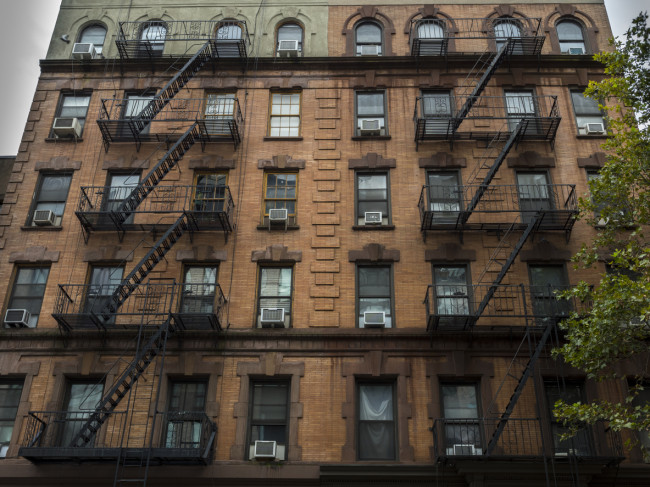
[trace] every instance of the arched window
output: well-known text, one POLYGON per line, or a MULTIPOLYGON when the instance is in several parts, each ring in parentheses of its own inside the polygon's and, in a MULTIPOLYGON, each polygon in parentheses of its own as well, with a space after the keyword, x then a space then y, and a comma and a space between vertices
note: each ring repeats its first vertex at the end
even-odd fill
POLYGON ((167 30, 166 26, 163 22, 157 21, 149 22, 144 25, 140 34, 140 40, 143 41, 141 45, 141 50, 146 50, 153 56, 161 56, 163 51, 167 30))
POLYGON ((586 54, 586 48, 582 26, 577 21, 565 19, 560 21, 555 25, 561 52, 568 54, 586 54))
POLYGON ((84 28, 80 35, 78 42, 81 43, 88 43, 93 45, 97 54, 101 54, 107 31, 105 27, 99 24, 94 24, 84 28))
POLYGON ((522 36, 522 30, 519 22, 512 18, 500 18, 495 21, 494 26, 494 33, 496 41, 496 46, 498 52, 509 38, 518 38, 522 36))
POLYGON ((242 28, 240 23, 235 20, 228 20, 220 23, 217 29, 216 34, 216 40, 238 40, 242 39, 242 28))
POLYGON ((417 31, 417 35, 418 39, 441 39, 445 37, 445 31, 444 24, 441 20, 428 18, 429 19, 424 19, 418 22, 417 31))
POLYGON ((277 31, 277 56, 299 56, 302 52, 302 44, 303 30, 301 26, 295 23, 285 23, 280 26, 277 31))
POLYGON ((362 22, 356 26, 355 32, 356 52, 357 55, 382 55, 382 30, 380 26, 373 22, 362 22))

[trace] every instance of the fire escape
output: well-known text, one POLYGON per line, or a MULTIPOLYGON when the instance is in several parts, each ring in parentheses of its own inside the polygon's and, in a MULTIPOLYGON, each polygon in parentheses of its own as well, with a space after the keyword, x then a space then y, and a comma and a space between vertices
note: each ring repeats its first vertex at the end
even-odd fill
MULTIPOLYGON (((486 147, 466 182, 430 183, 423 187, 418 204, 422 234, 426 241, 427 232, 456 232, 462 241, 465 231, 497 236, 498 241, 484 270, 473 285, 448 274, 428 287, 425 299, 427 326, 433 341, 436 332, 521 329, 523 337, 498 393, 511 389, 509 400, 495 399, 484 417, 468 419, 436 419, 433 428, 435 457, 438 462, 495 458, 539 457, 555 459, 560 456, 544 433, 540 418, 515 418, 513 413, 540 356, 548 354, 551 337, 557 334, 557 323, 574 311, 578 312, 588 304, 558 299, 559 286, 504 285, 504 279, 524 246, 537 232, 563 232, 568 242, 578 209, 574 185, 527 184, 502 185, 492 183, 511 149, 526 141, 545 141, 553 145, 560 121, 556 97, 535 95, 531 92, 514 91, 499 97, 482 95, 499 67, 523 59, 533 60, 539 55, 545 38, 540 30, 541 19, 458 19, 426 18, 413 20, 411 31, 412 55, 419 57, 448 57, 453 45, 457 52, 481 39, 488 44, 456 94, 437 91, 423 92, 416 102, 414 116, 415 144, 446 141, 452 146, 457 141, 482 141, 486 147), (501 21, 507 28, 497 27, 501 21)), ((619 460, 619 437, 601 427, 598 452, 590 451, 591 456, 603 462, 619 460)))
MULTIPOLYGON (((122 370, 114 370, 112 385, 107 385, 101 399, 83 412, 53 411, 32 411, 20 455, 32 460, 117 460, 115 486, 128 482, 145 485, 150 463, 209 464, 216 440, 216 424, 202 412, 155 412, 152 417, 132 411, 136 401, 142 406, 142 398, 148 395, 150 404, 158 406, 165 352, 169 336, 184 330, 221 330, 226 299, 218 283, 178 283, 173 280, 151 278, 149 274, 186 232, 223 231, 225 241, 234 227, 234 203, 228 187, 213 181, 191 186, 166 186, 160 183, 197 141, 202 144, 228 136, 237 146, 243 121, 234 98, 230 98, 209 117, 196 117, 149 172, 136 184, 126 186, 82 187, 77 211, 86 243, 92 233, 116 230, 120 238, 128 231, 145 231, 161 236, 118 284, 60 285, 53 316, 64 333, 94 329, 104 333, 117 329, 138 330, 135 355, 122 370), (158 368, 156 388, 155 362, 158 368)), ((188 22, 184 23, 165 23, 165 37, 140 38, 148 26, 162 36, 162 24, 122 23, 117 43, 122 59, 160 55, 162 40, 195 40, 208 37, 198 51, 155 96, 138 106, 138 113, 112 121, 108 116, 98 120, 106 148, 110 142, 132 140, 139 146, 150 125, 177 101, 175 97, 211 58, 245 56, 245 23, 188 22), (177 32, 190 32, 184 39, 177 32), (133 40, 125 32, 138 36, 133 40)), ((103 99, 104 116, 108 102, 103 99)))

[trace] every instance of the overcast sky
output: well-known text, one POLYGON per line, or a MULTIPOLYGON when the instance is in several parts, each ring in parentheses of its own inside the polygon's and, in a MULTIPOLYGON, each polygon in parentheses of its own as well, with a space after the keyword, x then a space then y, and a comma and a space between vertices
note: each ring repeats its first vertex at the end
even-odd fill
MULTIPOLYGON (((61 0, 0 0, 1 13, 0 18, 0 59, 4 70, 0 78, 0 155, 16 155, 40 71, 38 60, 45 57, 61 0)), ((610 20, 615 35, 622 35, 634 17, 642 10, 650 10, 650 0, 605 0, 610 20)), ((439 3, 453 3, 452 0, 444 1, 439 3)))

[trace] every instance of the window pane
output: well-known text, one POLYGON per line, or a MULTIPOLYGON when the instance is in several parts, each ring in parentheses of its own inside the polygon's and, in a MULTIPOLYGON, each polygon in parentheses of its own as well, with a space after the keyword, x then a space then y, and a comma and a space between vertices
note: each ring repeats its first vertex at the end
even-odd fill
POLYGON ((5 457, 7 452, 13 431, 15 419, 17 413, 23 386, 22 383, 12 382, 0 382, 0 458, 5 457))
POLYGON ((357 43, 381 44, 381 31, 380 27, 375 24, 371 23, 363 23, 357 27, 356 31, 356 35, 357 43))
POLYGON ((357 93, 357 109, 358 115, 384 115, 384 97, 383 93, 357 93))
POLYGON ((393 386, 389 384, 359 385, 359 422, 358 426, 359 458, 364 460, 379 459, 393 459, 395 455, 395 433, 393 399, 393 386))
POLYGON ((359 293, 361 297, 370 296, 390 296, 390 268, 386 267, 359 267, 359 293))
POLYGON ((476 391, 476 387, 472 384, 466 385, 443 385, 441 388, 443 403, 444 417, 448 419, 455 419, 478 418, 478 407, 476 391))
POLYGON ((295 24, 283 24, 278 30, 278 40, 296 40, 300 42, 302 38, 302 29, 299 25, 295 24))
POLYGON ((450 95, 447 93, 426 93, 422 95, 423 110, 423 114, 425 117, 430 116, 449 116, 451 113, 451 104, 450 95))
POLYGON ((560 287, 568 285, 565 271, 563 266, 559 265, 555 266, 551 264, 546 266, 530 266, 531 285, 535 286, 554 287, 560 287))
POLYGON ((361 385, 359 389, 359 412, 361 420, 382 421, 393 421, 393 405, 392 386, 389 384, 386 385, 361 385))
POLYGON ((291 296, 291 278, 292 268, 261 268, 261 296, 291 296))
POLYGON ((39 202, 63 202, 67 199, 68 191, 71 179, 71 175, 63 175, 57 176, 53 175, 43 176, 38 197, 39 202))
POLYGON ((557 24, 557 34, 560 41, 583 41, 583 35, 581 27, 575 22, 571 21, 562 21, 557 24))
POLYGON ((571 92, 571 96, 574 108, 576 115, 581 114, 590 114, 597 115, 602 122, 602 115, 600 110, 598 106, 598 102, 590 98, 585 97, 582 93, 578 92, 571 92))

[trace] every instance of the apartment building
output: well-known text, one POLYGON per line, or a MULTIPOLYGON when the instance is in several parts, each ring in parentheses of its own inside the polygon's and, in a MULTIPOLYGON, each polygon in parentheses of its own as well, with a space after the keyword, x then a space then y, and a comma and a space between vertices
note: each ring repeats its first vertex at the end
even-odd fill
POLYGON ((603 68, 591 55, 607 48, 611 32, 602 0, 504 2, 497 4, 474 0, 429 4, 357 0, 147 2, 138 0, 113 5, 95 0, 63 0, 0 212, 0 273, 3 327, 0 333, 0 481, 5 486, 31 485, 382 486, 646 486, 650 472, 639 449, 623 450, 626 437, 603 424, 583 428, 570 440, 551 412, 554 401, 623 396, 625 385, 597 384, 549 355, 562 338, 557 322, 589 304, 556 299, 556 292, 582 280, 596 283, 605 266, 576 271, 568 259, 599 230, 577 220, 577 201, 604 162, 605 123, 596 103, 581 96, 589 80, 603 78, 603 68))

